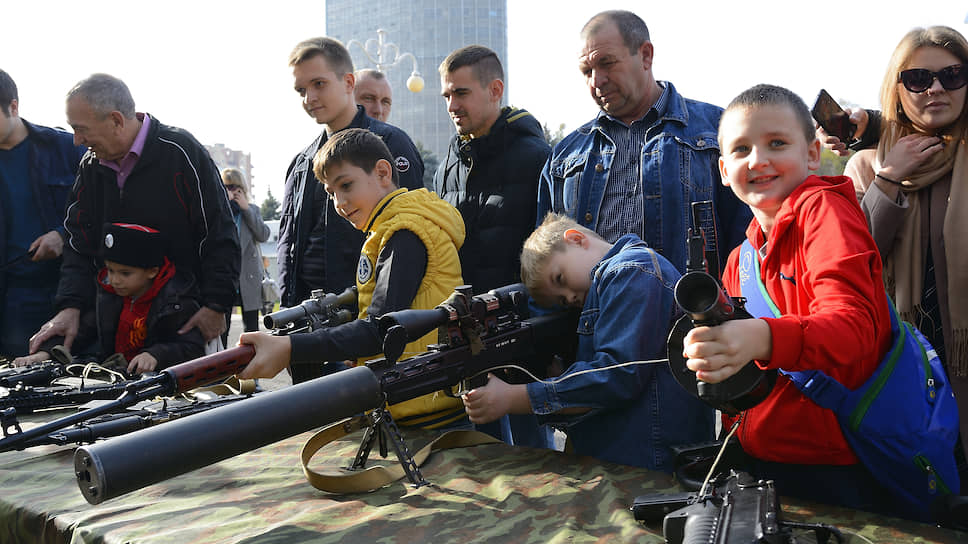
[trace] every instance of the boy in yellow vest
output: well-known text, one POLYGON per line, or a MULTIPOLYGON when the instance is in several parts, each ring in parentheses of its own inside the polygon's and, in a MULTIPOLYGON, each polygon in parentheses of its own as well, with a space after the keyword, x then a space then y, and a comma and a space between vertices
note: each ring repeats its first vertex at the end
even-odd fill
MULTIPOLYGON (((386 313, 406 309, 431 309, 445 300, 462 281, 458 252, 465 235, 463 219, 455 208, 425 189, 409 191, 399 187, 392 156, 381 139, 365 129, 347 129, 332 136, 314 157, 314 173, 323 184, 338 213, 366 235, 357 270, 359 319, 336 327, 319 329, 310 333, 276 336, 263 333, 245 333, 239 343, 252 345, 257 353, 239 377, 246 378, 273 377, 289 365, 314 364, 329 360, 357 359, 357 364, 380 356, 383 341, 375 318, 386 313)), ((461 401, 440 393, 434 393, 391 406, 391 412, 398 424, 432 428, 450 424, 465 418, 461 401)), ((436 341, 436 330, 407 346, 406 353, 411 355, 423 352, 428 344, 436 341)))

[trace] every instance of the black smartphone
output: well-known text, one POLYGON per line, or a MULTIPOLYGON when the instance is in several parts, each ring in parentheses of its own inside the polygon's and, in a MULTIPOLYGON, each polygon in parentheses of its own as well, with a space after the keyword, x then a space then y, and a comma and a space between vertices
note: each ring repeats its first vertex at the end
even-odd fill
POLYGON ((844 143, 848 145, 854 141, 854 134, 856 130, 856 125, 850 122, 848 115, 840 106, 829 94, 826 90, 821 89, 811 112, 814 118, 828 135, 837 137, 844 143))

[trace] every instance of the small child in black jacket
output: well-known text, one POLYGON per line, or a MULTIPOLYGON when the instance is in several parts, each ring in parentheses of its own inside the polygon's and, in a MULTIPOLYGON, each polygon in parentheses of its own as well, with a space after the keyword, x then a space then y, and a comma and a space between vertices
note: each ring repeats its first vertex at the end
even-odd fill
MULTIPOLYGON (((205 341, 196 327, 184 334, 178 334, 178 330, 199 308, 199 288, 190 272, 176 269, 166 256, 166 241, 162 233, 142 225, 118 223, 104 225, 101 252, 104 266, 97 275, 98 293, 95 311, 86 313, 82 318, 75 346, 88 346, 101 359, 115 353, 121 353, 128 362, 127 372, 137 374, 158 370, 204 355, 205 341)), ((27 364, 48 359, 50 349, 63 340, 59 336, 48 340, 35 354, 15 360, 13 364, 27 364)))

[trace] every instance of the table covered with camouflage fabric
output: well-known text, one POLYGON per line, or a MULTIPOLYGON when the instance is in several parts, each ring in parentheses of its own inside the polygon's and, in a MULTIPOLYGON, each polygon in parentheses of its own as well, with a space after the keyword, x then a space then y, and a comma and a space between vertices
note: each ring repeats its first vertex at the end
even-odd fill
MULTIPOLYGON (((304 434, 94 506, 85 502, 74 480, 72 448, 40 447, 20 452, 0 453, 0 543, 80 542, 269 543, 498 542, 503 543, 662 542, 661 527, 647 527, 635 521, 628 508, 638 494, 679 491, 670 476, 641 469, 602 463, 557 452, 493 444, 435 452, 421 470, 432 485, 414 489, 402 481, 371 493, 334 496, 308 486, 300 468, 299 451, 310 435, 304 434)), ((968 542, 968 534, 854 511, 781 499, 787 519, 829 523, 844 530, 849 542, 968 542)), ((359 433, 327 447, 314 458, 312 467, 348 465, 355 454, 359 433)))

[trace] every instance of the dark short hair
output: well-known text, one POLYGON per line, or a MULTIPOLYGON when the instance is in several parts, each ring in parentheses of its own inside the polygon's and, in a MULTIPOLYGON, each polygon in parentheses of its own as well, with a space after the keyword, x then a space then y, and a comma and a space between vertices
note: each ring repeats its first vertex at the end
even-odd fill
POLYGON ((580 35, 585 38, 600 31, 605 24, 609 22, 615 24, 622 39, 632 55, 639 50, 643 43, 650 41, 650 35, 646 23, 638 16, 630 11, 622 10, 608 10, 595 15, 583 27, 580 35))
POLYGON ((96 73, 77 83, 67 94, 67 100, 77 97, 84 99, 96 114, 103 117, 114 111, 118 111, 127 119, 133 119, 135 115, 135 103, 128 87, 122 80, 108 74, 96 73))
MULTIPOLYGON (((766 106, 782 106, 789 107, 794 114, 805 136, 807 142, 811 142, 816 138, 816 134, 812 114, 803 99, 795 93, 783 87, 767 84, 759 84, 744 91, 734 98, 725 109, 724 113, 736 109, 742 109, 766 106)), ((719 136, 720 142, 722 137, 722 124, 720 124, 719 136)))
POLYGON ((471 67, 482 87, 487 87, 491 81, 498 79, 503 82, 505 77, 502 64, 494 51, 482 45, 469 45, 456 50, 449 54, 439 66, 439 75, 444 76, 466 66, 471 67))
POLYGON ((290 54, 289 59, 289 66, 295 66, 317 55, 322 56, 333 71, 338 77, 354 71, 352 59, 348 51, 340 41, 327 37, 315 37, 303 41, 297 44, 290 54))
POLYGON ((368 174, 372 173, 378 161, 382 159, 387 161, 391 168, 393 185, 399 187, 398 176, 393 157, 388 148, 381 138, 369 130, 358 128, 351 128, 342 130, 331 136, 313 158, 313 172, 321 182, 325 179, 326 170, 336 164, 347 163, 360 168, 368 174))
POLYGON ((0 109, 2 109, 5 116, 9 117, 10 113, 9 106, 13 100, 19 100, 17 87, 15 82, 5 70, 0 69, 0 109))

